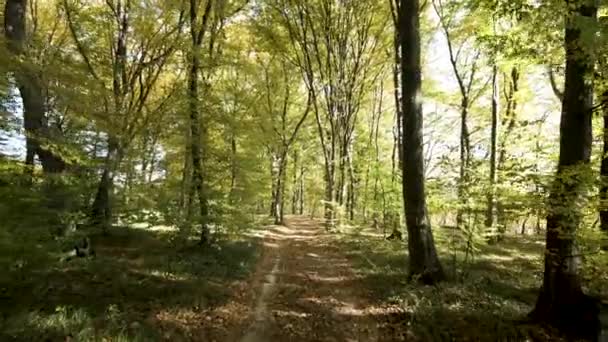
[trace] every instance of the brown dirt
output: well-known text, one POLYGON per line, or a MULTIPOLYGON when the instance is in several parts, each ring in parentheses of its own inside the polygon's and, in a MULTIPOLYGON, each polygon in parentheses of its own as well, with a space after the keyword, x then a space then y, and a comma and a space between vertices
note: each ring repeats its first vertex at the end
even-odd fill
POLYGON ((265 234, 263 255, 251 281, 253 292, 250 299, 249 314, 245 324, 233 333, 230 340, 246 342, 277 341, 378 341, 377 324, 372 315, 368 292, 361 287, 347 260, 333 242, 333 236, 325 232, 319 223, 300 217, 288 218, 286 226, 272 226, 265 234))

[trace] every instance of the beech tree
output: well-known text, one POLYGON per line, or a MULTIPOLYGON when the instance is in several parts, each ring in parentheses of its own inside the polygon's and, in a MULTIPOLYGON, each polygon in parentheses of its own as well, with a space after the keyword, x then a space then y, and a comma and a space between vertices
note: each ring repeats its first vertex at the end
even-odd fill
POLYGON ((423 123, 421 88, 421 62, 420 31, 420 5, 418 0, 400 0, 399 7, 398 29, 401 45, 401 79, 403 115, 402 119, 403 135, 403 193, 406 223, 408 232, 409 269, 410 277, 420 277, 421 281, 429 284, 443 280, 445 276, 438 258, 426 206, 422 131, 423 123))
POLYGON ((594 30, 597 11, 595 1, 584 1, 569 2, 566 10, 564 44, 566 60, 560 131, 560 146, 559 161, 556 176, 551 189, 547 220, 546 245, 543 282, 532 317, 549 322, 572 332, 578 331, 583 334, 594 336, 599 328, 598 310, 592 299, 583 293, 580 274, 581 255, 577 246, 577 231, 582 221, 580 203, 585 200, 587 183, 584 176, 590 172, 590 164, 592 133, 593 86, 590 80, 594 67, 594 55, 589 45, 584 40, 585 30, 594 30))

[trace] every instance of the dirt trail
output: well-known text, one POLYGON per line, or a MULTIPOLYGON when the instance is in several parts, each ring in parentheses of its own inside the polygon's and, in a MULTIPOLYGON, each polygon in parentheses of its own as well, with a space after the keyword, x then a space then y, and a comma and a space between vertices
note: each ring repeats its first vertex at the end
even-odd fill
POLYGON ((254 288, 255 297, 252 301, 248 326, 235 341, 248 342, 277 341, 378 341, 377 324, 368 311, 369 306, 364 289, 360 286, 348 262, 333 242, 333 237, 325 232, 316 222, 299 217, 294 217, 287 220, 287 227, 279 226, 272 227, 265 235, 263 256, 251 283, 254 288))

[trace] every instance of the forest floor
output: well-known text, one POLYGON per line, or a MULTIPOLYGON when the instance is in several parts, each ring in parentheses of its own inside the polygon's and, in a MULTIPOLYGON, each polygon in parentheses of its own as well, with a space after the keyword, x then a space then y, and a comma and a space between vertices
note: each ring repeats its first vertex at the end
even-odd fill
MULTIPOLYGON (((59 262, 57 256, 45 253, 51 246, 33 243, 29 249, 11 249, 10 244, 0 245, 0 267, 9 271, 0 273, 0 341, 219 341, 251 342, 274 341, 556 341, 559 337, 549 329, 521 322, 533 307, 542 274, 543 239, 527 236, 508 237, 499 244, 482 246, 465 263, 459 236, 454 231, 437 229, 435 235, 440 256, 450 280, 435 286, 425 286, 407 281, 407 249, 403 241, 386 241, 381 231, 369 228, 343 227, 340 232, 327 233, 320 222, 302 217, 288 217, 285 226, 267 225, 218 239, 210 246, 203 247, 175 242, 175 230, 123 227, 114 229, 110 236, 94 235, 90 238, 98 251, 95 258, 59 262)), ((582 275, 591 279, 605 279, 605 275, 589 274, 582 275)), ((587 270, 603 269, 587 265, 587 270)))
POLYGON ((256 293, 251 304, 250 322, 240 341, 245 342, 285 341, 379 341, 376 321, 372 318, 374 309, 369 291, 359 282, 350 264, 336 243, 335 236, 326 232, 316 221, 295 217, 287 220, 286 226, 276 226, 266 232, 262 257, 252 281, 256 293))

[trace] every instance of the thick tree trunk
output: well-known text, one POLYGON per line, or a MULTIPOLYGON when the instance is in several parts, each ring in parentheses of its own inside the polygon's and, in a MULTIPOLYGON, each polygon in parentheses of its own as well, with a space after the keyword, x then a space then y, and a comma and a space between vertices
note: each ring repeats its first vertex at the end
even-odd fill
POLYGON ((38 155, 45 173, 54 174, 63 172, 66 167, 65 162, 57 155, 41 146, 42 142, 53 138, 49 133, 46 121, 46 98, 42 78, 25 62, 18 62, 18 57, 23 56, 26 48, 27 27, 26 22, 27 0, 7 0, 5 4, 4 17, 4 26, 8 49, 15 57, 14 73, 23 103, 24 127, 26 135, 26 165, 33 167, 36 155, 38 155))
POLYGON ((403 196, 405 207, 406 222, 408 231, 409 269, 410 277, 419 278, 422 282, 430 284, 443 280, 445 276, 437 255, 426 205, 424 172, 423 141, 422 131, 423 125, 421 87, 421 60, 419 22, 420 9, 418 0, 400 0, 398 34, 401 40, 401 77, 403 117, 402 121, 404 158, 403 163, 403 196))
POLYGON ((585 200, 587 186, 583 176, 589 169, 592 140, 592 85, 589 81, 593 66, 590 54, 580 47, 585 47, 578 24, 581 17, 585 17, 595 19, 597 11, 593 0, 588 1, 579 1, 566 20, 565 40, 566 58, 565 86, 563 99, 560 132, 560 154, 557 174, 551 190, 547 220, 546 246, 543 282, 532 317, 550 323, 570 333, 582 334, 588 337, 596 337, 599 326, 598 309, 593 300, 583 294, 579 272, 580 262, 580 255, 576 245, 576 233, 582 218, 580 203, 585 200))
MULTIPOLYGON (((490 188, 487 195, 487 204, 485 225, 490 234, 496 234, 493 228, 496 222, 496 203, 495 198, 497 175, 496 171, 497 167, 497 145, 498 127, 499 93, 498 70, 497 66, 494 64, 492 75, 492 85, 491 128, 490 159, 490 167, 489 184, 490 188)), ((491 236, 490 239, 493 241, 497 239, 491 236)))

